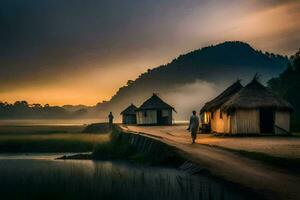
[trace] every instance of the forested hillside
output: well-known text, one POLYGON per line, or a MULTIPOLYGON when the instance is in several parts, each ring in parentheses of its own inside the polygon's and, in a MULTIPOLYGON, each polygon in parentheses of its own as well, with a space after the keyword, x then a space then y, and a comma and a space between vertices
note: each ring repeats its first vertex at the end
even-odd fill
POLYGON ((207 100, 233 82, 237 79, 241 79, 245 82, 252 78, 255 73, 259 73, 264 82, 277 75, 285 69, 288 61, 287 57, 282 56, 256 50, 246 43, 240 42, 226 42, 213 46, 205 47, 180 56, 169 63, 152 69, 142 74, 135 80, 129 80, 126 86, 120 88, 110 101, 97 104, 98 111, 111 111, 118 112, 123 108, 132 103, 139 105, 146 98, 150 96, 154 92, 159 93, 164 98, 176 107, 179 107, 179 114, 184 113, 184 118, 188 110, 193 108, 198 110, 202 106, 203 102, 207 100), (195 101, 189 102, 188 98, 193 99, 198 98, 197 102, 195 101), (183 105, 186 104, 196 104, 198 105, 183 105), (192 90, 189 94, 187 90, 192 90), (192 96, 188 97, 191 92, 192 96))
POLYGON ((294 108, 294 112, 292 116, 291 122, 292 130, 296 131, 300 131, 300 77, 300 49, 295 55, 291 57, 291 61, 288 65, 287 69, 276 78, 272 78, 268 83, 268 86, 275 92, 291 103, 294 108))

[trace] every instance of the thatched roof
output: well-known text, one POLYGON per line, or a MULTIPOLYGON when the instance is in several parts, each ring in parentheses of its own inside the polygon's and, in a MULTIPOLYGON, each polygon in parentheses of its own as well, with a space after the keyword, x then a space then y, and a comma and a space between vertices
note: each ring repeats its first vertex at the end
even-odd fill
POLYGON ((242 89, 243 87, 240 82, 240 80, 238 80, 230 86, 219 95, 217 97, 210 101, 206 103, 202 109, 201 108, 200 113, 207 112, 209 111, 212 112, 221 107, 222 104, 224 103, 232 96, 242 89))
POLYGON ((138 108, 133 104, 132 104, 129 106, 120 113, 122 115, 135 115, 135 110, 138 108))
POLYGON ((153 94, 150 98, 143 103, 137 110, 144 110, 161 109, 169 109, 176 110, 173 107, 166 103, 159 97, 158 98, 157 94, 153 94))
POLYGON ((260 83, 258 81, 256 77, 251 81, 251 82, 225 102, 221 107, 221 111, 222 110, 226 112, 230 112, 236 109, 241 109, 264 108, 273 108, 281 110, 288 110, 292 112, 293 108, 290 103, 289 103, 270 91, 260 83))

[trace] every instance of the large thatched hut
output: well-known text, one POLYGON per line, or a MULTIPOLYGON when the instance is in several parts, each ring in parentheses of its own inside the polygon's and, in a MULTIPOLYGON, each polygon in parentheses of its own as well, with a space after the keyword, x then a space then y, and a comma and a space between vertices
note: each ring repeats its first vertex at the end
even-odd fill
POLYGON ((143 103, 137 110, 136 108, 137 124, 140 125, 172 125, 172 113, 173 109, 175 111, 173 107, 163 101, 157 94, 153 94, 150 98, 143 103))
POLYGON ((229 125, 227 132, 232 133, 268 133, 272 134, 285 133, 290 133, 290 115, 293 109, 291 105, 280 97, 270 91, 260 83, 259 83, 255 77, 250 83, 233 96, 221 106, 221 112, 225 112, 228 117, 227 122, 229 125))
POLYGON ((135 112, 137 108, 134 104, 132 104, 129 106, 120 113, 122 116, 122 123, 125 124, 136 124, 137 120, 136 119, 136 114, 135 112))
POLYGON ((226 89, 219 95, 210 101, 206 103, 202 109, 200 110, 201 126, 203 129, 207 129, 208 131, 217 132, 226 132, 227 126, 225 126, 223 118, 222 113, 219 108, 232 96, 238 92, 243 88, 239 80, 238 80, 226 89))
POLYGON ((290 104, 270 91, 254 78, 250 83, 236 92, 212 110, 210 116, 211 131, 218 133, 247 134, 270 133, 268 134, 287 133, 290 131, 290 114, 293 109, 290 104))

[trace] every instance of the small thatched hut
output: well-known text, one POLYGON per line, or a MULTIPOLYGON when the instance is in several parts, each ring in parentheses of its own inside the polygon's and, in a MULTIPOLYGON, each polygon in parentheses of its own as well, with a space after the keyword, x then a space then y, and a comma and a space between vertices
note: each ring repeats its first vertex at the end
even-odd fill
POLYGON ((122 123, 125 124, 136 124, 137 120, 136 119, 136 114, 135 112, 137 108, 135 105, 132 104, 129 106, 120 113, 122 116, 122 123))
POLYGON ((157 94, 153 94, 152 97, 147 100, 137 109, 136 108, 137 124, 140 125, 172 125, 172 111, 175 110, 173 107, 166 103, 159 97, 158 98, 157 94))
POLYGON ((234 84, 228 88, 221 94, 213 100, 209 102, 202 108, 201 112, 208 115, 206 123, 209 123, 212 132, 221 133, 242 134, 275 133, 286 133, 290 131, 290 114, 293 109, 290 104, 278 96, 274 94, 261 84, 260 84, 255 77, 249 84, 244 87, 242 87, 239 82, 234 84))
POLYGON ((227 126, 225 128, 225 124, 223 123, 223 119, 222 112, 220 112, 220 107, 232 96, 238 92, 243 88, 239 80, 238 80, 230 86, 214 99, 206 103, 202 109, 200 110, 201 126, 203 129, 207 129, 212 131, 213 132, 226 132, 227 126))

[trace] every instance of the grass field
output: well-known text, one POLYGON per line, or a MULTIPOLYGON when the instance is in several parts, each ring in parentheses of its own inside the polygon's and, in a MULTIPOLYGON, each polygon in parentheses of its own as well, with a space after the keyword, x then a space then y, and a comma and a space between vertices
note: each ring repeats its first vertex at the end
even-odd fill
POLYGON ((109 141, 109 134, 94 134, 82 133, 82 130, 84 130, 85 126, 0 126, 0 152, 5 153, 11 152, 12 153, 18 153, 51 152, 82 152, 93 151, 96 145, 102 143, 109 141))
MULTIPOLYGON (((80 200, 84 199, 93 200, 106 199, 121 200, 147 200, 160 199, 169 200, 194 199, 235 200, 251 199, 246 197, 248 193, 244 193, 235 187, 232 187, 218 180, 208 176, 193 176, 183 172, 168 168, 157 167, 153 168, 129 164, 125 162, 110 162, 72 161, 44 160, 13 160, 10 159, 6 160, 0 160, 0 187, 1 199, 44 200, 80 200)), ((251 197, 255 198, 252 192, 251 197)))
POLYGON ((67 126, 53 125, 3 125, 5 126, 0 126, 0 138, 2 134, 3 135, 10 135, 12 134, 17 135, 26 134, 24 135, 33 134, 55 134, 60 133, 58 134, 65 133, 80 133, 84 130, 86 126, 82 125, 71 125, 67 126))

